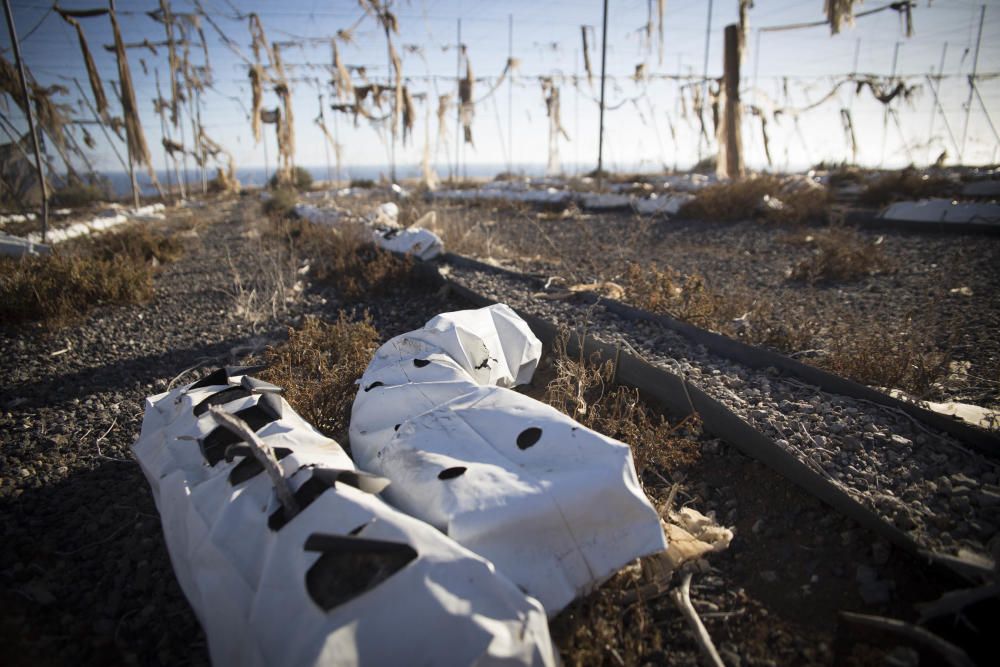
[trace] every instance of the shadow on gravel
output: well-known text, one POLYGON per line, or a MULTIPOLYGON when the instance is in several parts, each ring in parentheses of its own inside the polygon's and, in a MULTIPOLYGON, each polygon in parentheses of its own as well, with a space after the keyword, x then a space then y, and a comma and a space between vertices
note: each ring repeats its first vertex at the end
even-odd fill
MULTIPOLYGON (((260 338, 284 338, 286 330, 282 327, 254 336, 243 336, 200 346, 171 350, 163 353, 132 358, 99 367, 45 377, 33 382, 16 385, 5 389, 3 400, 26 399, 20 405, 27 407, 53 407, 64 401, 87 396, 98 392, 137 391, 147 384, 154 384, 154 389, 149 393, 165 391, 165 385, 156 384, 161 380, 172 378, 187 368, 200 364, 209 369, 237 361, 235 351, 249 351, 260 338)), ((192 371, 183 381, 197 377, 198 371, 192 371)))
POLYGON ((51 485, 43 479, 33 480, 19 497, 0 499, 0 665, 208 664, 204 636, 176 581, 162 537, 159 519, 144 477, 135 461, 103 460, 93 468, 82 469, 51 485))

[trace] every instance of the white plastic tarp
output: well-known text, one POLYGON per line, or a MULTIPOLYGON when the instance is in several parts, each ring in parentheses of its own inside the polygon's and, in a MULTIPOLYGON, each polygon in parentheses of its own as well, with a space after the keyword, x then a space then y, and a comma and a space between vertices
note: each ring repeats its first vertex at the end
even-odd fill
POLYGON ((960 202, 949 199, 938 198, 916 201, 906 201, 894 203, 881 214, 882 219, 921 222, 970 223, 1000 224, 1000 204, 992 203, 968 202, 960 202))
POLYGON ((41 254, 48 254, 50 251, 50 246, 39 243, 36 243, 24 238, 0 232, 0 255, 15 257, 20 257, 24 255, 41 254))
POLYGON ((443 252, 443 242, 439 237, 428 229, 416 227, 412 227, 404 229, 393 229, 385 231, 373 231, 373 237, 376 244, 385 249, 395 252, 411 255, 421 260, 429 260, 435 258, 443 252))
POLYGON ((576 597, 586 593, 630 561, 667 548, 659 517, 640 487, 628 446, 586 428, 558 411, 507 388, 530 381, 542 348, 526 323, 504 304, 485 309, 441 314, 419 330, 394 338, 380 348, 363 376, 353 410, 351 426, 352 451, 360 467, 393 480, 385 497, 399 508, 434 525, 471 550, 491 560, 501 572, 542 603, 552 617, 576 597))
POLYGON ((254 383, 236 369, 199 383, 147 398, 141 435, 132 448, 153 490, 176 575, 205 631, 214 665, 498 664, 557 665, 542 607, 494 569, 492 565, 425 523, 395 510, 371 492, 371 478, 361 477, 340 445, 316 432, 276 394, 251 392, 254 383), (207 400, 245 419, 280 460, 279 465, 302 510, 289 520, 278 502, 270 479, 251 456, 221 446, 235 443, 205 409, 207 400))

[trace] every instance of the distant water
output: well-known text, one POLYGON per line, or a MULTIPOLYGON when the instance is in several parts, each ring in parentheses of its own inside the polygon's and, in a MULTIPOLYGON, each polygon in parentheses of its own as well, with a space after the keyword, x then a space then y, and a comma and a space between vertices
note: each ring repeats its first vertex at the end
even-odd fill
MULTIPOLYGON (((388 177, 388 168, 382 165, 344 167, 341 171, 342 180, 361 179, 377 180, 388 177)), ((237 168, 237 177, 243 187, 258 187, 264 185, 274 172, 273 168, 267 171, 262 167, 237 168)), ((506 170, 506 166, 502 164, 474 164, 462 168, 462 177, 475 178, 491 178, 506 170)), ((115 195, 121 197, 129 195, 131 191, 130 180, 127 173, 119 172, 103 172, 113 187, 115 195)), ((396 167, 397 180, 421 178, 422 173, 420 165, 403 165, 396 167)), ((531 176, 540 176, 545 174, 545 164, 520 164, 513 167, 515 173, 531 176)), ((316 181, 326 181, 329 173, 336 179, 336 168, 331 169, 328 173, 326 165, 305 167, 316 181)), ((156 193, 145 171, 136 173, 142 195, 155 195, 156 193)), ((199 171, 187 170, 187 182, 192 189, 200 190, 201 176, 199 171)), ((168 176, 166 171, 157 170, 157 178, 164 187, 175 179, 172 171, 168 176)), ((447 171, 438 170, 438 176, 444 178, 448 176, 447 171)), ((215 169, 207 171, 207 176, 210 180, 215 174, 215 169)), ((567 173, 573 173, 573 166, 565 165, 567 173)))

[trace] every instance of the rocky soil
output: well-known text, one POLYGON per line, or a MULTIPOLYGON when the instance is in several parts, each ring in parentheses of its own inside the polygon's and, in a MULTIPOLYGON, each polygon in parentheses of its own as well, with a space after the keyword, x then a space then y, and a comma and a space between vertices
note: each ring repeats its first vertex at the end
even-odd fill
MULTIPOLYGON (((241 199, 169 216, 168 224, 189 239, 186 255, 158 272, 155 299, 137 308, 101 308, 74 326, 55 331, 1 326, 0 409, 0 664, 203 664, 208 661, 204 636, 174 577, 148 486, 128 449, 140 430, 143 397, 194 378, 207 367, 237 362, 278 339, 306 313, 334 317, 339 309, 368 310, 384 339, 417 327, 435 314, 468 306, 443 293, 406 290, 346 307, 331 289, 296 285, 298 262, 259 237, 257 204, 241 199)), ((694 602, 728 665, 829 664, 838 609, 912 617, 914 602, 933 599, 954 582, 944 580, 721 441, 702 436, 696 461, 671 472, 649 472, 642 481, 658 502, 676 485, 676 503, 709 512, 737 532, 730 550, 714 556, 694 580, 694 602)), ((867 498, 889 519, 945 550, 984 549, 1000 520, 990 495, 997 483, 996 467, 895 415, 748 370, 686 345, 665 330, 621 322, 599 308, 589 312, 572 303, 531 301, 536 285, 454 270, 454 275, 476 288, 571 327, 589 320, 592 333, 627 343, 644 357, 685 375, 863 499, 867 498), (960 511, 972 519, 955 526, 960 511)), ((665 645, 633 656, 612 632, 598 662, 696 665, 699 653, 687 626, 667 596, 630 605, 614 602, 611 622, 640 634, 659 629, 665 645)), ((553 623, 553 635, 563 642, 589 620, 607 588, 571 607, 553 623)))

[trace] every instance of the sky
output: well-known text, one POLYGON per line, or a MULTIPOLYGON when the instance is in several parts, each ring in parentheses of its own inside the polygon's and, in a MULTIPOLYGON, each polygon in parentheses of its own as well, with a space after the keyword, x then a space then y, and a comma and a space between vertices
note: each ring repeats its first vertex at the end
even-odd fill
MULTIPOLYGON (((749 13, 749 32, 742 66, 741 97, 765 111, 773 170, 799 170, 821 161, 840 162, 851 158, 840 109, 851 111, 861 165, 894 167, 928 163, 946 148, 953 164, 963 152, 967 165, 1000 160, 996 136, 978 98, 973 97, 967 131, 965 112, 982 2, 967 0, 917 0, 913 13, 915 36, 906 38, 898 12, 888 10, 862 18, 836 36, 825 26, 778 32, 760 28, 823 20, 823 0, 757 0, 749 13), (809 110, 851 72, 890 76, 896 54, 896 73, 906 85, 918 85, 910 99, 893 101, 891 114, 867 92, 842 84, 828 100, 809 110), (939 97, 947 122, 942 121, 927 75, 938 72, 945 51, 939 97)), ((425 92, 410 141, 396 146, 397 165, 419 164, 426 142, 439 175, 447 175, 458 157, 463 165, 546 165, 550 149, 550 126, 539 77, 551 77, 560 90, 561 122, 566 135, 556 140, 561 164, 569 174, 597 166, 602 1, 545 0, 541 1, 397 0, 391 5, 400 25, 396 40, 407 85, 414 94, 425 92), (436 113, 438 95, 455 91, 458 24, 476 80, 473 143, 456 149, 455 112, 450 111, 440 135, 436 113), (591 26, 589 54, 595 76, 591 86, 584 72, 580 26, 591 26), (521 62, 517 75, 486 96, 511 54, 521 62)), ((737 21, 738 0, 666 0, 662 59, 655 28, 652 45, 643 36, 650 4, 647 0, 609 0, 604 165, 617 171, 686 168, 715 149, 701 142, 691 107, 691 83, 662 75, 700 78, 705 71, 711 78, 722 76, 724 26, 737 21), (631 77, 641 62, 650 76, 638 82, 631 77), (678 91, 683 84, 688 92, 683 103, 678 91)), ((388 69, 385 35, 372 16, 365 17, 356 0, 202 0, 213 22, 248 55, 251 51, 246 13, 258 13, 269 40, 283 43, 282 52, 293 82, 297 164, 327 165, 328 146, 315 123, 321 93, 325 104, 335 101, 329 83, 330 37, 357 23, 352 44, 339 44, 346 64, 365 66, 369 80, 386 83, 388 69)), ((265 126, 265 145, 254 143, 247 110, 251 97, 246 65, 205 22, 214 85, 201 98, 201 119, 208 136, 231 151, 241 168, 275 162, 274 126, 265 126)), ((73 106, 75 118, 90 118, 72 79, 91 95, 75 33, 43 0, 12 0, 13 12, 26 66, 41 85, 64 84, 71 94, 56 99, 73 106)), ((142 48, 128 51, 141 116, 156 168, 164 167, 159 118, 154 110, 157 71, 165 93, 169 87, 166 48, 155 55, 142 48)), ((390 154, 388 134, 325 107, 326 120, 342 147, 342 165, 387 165, 390 154)), ((988 1, 978 62, 978 92, 994 124, 1000 119, 1000 0, 988 1)), ((117 6, 125 42, 164 40, 164 27, 144 14, 159 7, 158 0, 119 0, 117 6)), ((113 42, 107 17, 81 19, 113 107, 110 81, 117 78, 114 56, 102 47, 113 42)), ((742 127, 747 165, 767 169, 760 119, 746 112, 742 127)), ((98 145, 89 157, 98 170, 121 170, 112 148, 93 126, 87 126, 98 145)), ((7 104, 0 111, 19 128, 26 126, 15 106, 7 104)), ((104 6, 99 0, 62 0, 65 8, 104 6)), ((193 0, 172 0, 174 13, 195 11, 193 0)), ((3 57, 13 59, 6 29, 0 36, 3 57)), ((859 10, 877 9, 889 3, 867 0, 859 10)), ((278 97, 268 90, 263 106, 275 107, 278 97)), ((201 64, 201 49, 192 49, 191 61, 201 64)))

